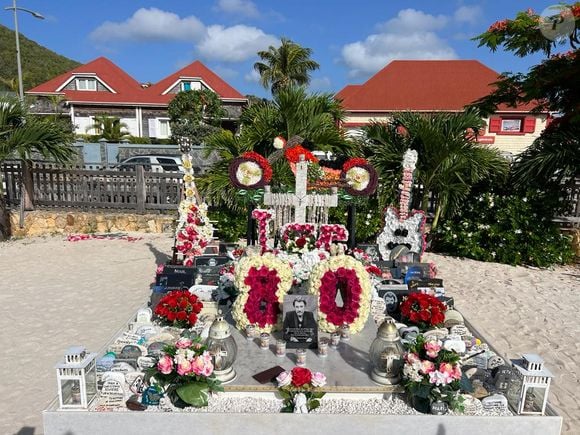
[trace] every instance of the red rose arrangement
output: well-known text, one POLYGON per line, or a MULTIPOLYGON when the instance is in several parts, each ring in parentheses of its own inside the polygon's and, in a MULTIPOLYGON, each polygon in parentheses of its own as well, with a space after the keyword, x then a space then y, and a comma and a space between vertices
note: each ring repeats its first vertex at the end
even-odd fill
POLYGON ((295 407, 297 413, 306 413, 320 406, 319 399, 323 397, 325 393, 318 389, 326 384, 326 376, 320 372, 311 372, 308 368, 295 367, 290 371, 283 371, 276 379, 278 386, 278 390, 285 402, 281 412, 295 412, 295 407))
POLYGON ((196 295, 192 294, 187 290, 180 290, 171 292, 161 298, 155 309, 155 314, 164 324, 181 328, 188 328, 194 326, 198 319, 198 315, 203 307, 203 305, 196 295))
POLYGON ((345 323, 352 324, 359 315, 359 310, 361 303, 362 288, 356 270, 344 267, 339 267, 335 271, 329 270, 322 277, 320 291, 319 310, 326 315, 326 320, 338 327, 345 323), (337 292, 340 292, 343 300, 343 306, 338 306, 336 302, 337 292))
POLYGON ((286 149, 284 153, 286 158, 289 163, 299 163, 300 155, 304 155, 305 160, 310 162, 317 163, 319 160, 308 150, 300 145, 296 145, 296 146, 286 149))
POLYGON ((249 322, 253 324, 258 324, 260 328, 270 325, 275 325, 280 311, 280 306, 277 294, 278 286, 281 280, 276 270, 263 266, 259 268, 251 267, 243 283, 250 287, 252 291, 248 295, 244 310, 249 322))
POLYGON ((280 231, 281 233, 281 247, 282 249, 291 253, 304 253, 313 249, 316 241, 315 232, 315 226, 311 224, 290 223, 283 226, 280 231))
POLYGON ((400 308, 402 317, 412 323, 417 325, 419 328, 424 330, 430 327, 439 325, 443 323, 445 319, 445 312, 447 308, 440 300, 433 296, 422 293, 412 293, 402 302, 400 308))

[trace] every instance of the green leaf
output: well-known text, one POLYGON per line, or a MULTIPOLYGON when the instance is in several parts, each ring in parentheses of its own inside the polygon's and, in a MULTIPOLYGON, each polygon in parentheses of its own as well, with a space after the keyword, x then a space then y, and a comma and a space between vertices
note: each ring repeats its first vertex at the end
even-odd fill
POLYGON ((312 392, 312 394, 311 394, 313 399, 319 399, 323 397, 327 393, 323 392, 312 392))
POLYGON ((279 389, 279 393, 283 399, 291 399, 291 394, 287 391, 279 389))
POLYGON ((195 382, 196 383, 190 383, 183 386, 179 387, 176 391, 180 398, 185 402, 195 407, 202 407, 207 406, 208 403, 209 389, 207 384, 195 382))
POLYGON ((320 404, 319 400, 313 400, 309 402, 309 411, 311 411, 319 407, 320 405, 320 404))

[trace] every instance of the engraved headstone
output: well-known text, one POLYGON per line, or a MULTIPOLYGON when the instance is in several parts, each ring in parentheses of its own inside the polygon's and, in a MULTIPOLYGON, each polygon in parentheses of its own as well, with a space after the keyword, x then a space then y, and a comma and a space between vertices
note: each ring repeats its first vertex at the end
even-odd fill
POLYGON ((134 368, 131 364, 124 362, 117 362, 112 366, 110 371, 115 372, 119 372, 125 374, 131 372, 136 371, 135 366, 134 368))
POLYGON ((146 307, 148 308, 142 308, 137 311, 137 313, 136 317, 135 324, 140 325, 147 325, 151 324, 152 316, 152 312, 151 308, 146 307))
POLYGON ((462 324, 458 324, 451 327, 450 328, 450 333, 454 335, 458 335, 459 336, 464 340, 471 338, 471 334, 467 327, 462 324))

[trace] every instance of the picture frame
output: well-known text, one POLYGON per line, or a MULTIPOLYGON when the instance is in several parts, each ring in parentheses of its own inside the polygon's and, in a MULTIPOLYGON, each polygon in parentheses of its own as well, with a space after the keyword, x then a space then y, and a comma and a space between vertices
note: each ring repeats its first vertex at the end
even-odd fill
POLYGON ((283 302, 283 337, 286 342, 286 348, 316 348, 318 340, 318 297, 315 295, 285 295, 283 302))

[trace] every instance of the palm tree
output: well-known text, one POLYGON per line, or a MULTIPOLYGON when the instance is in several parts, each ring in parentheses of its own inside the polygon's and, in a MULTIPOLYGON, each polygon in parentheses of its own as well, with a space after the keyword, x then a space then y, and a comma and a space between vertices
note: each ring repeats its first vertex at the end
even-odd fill
POLYGON ((128 129, 128 125, 120 120, 120 118, 106 115, 101 115, 99 116, 95 116, 92 125, 86 128, 87 132, 93 129, 103 138, 112 143, 119 142, 131 134, 125 129, 128 129))
MULTIPOLYGON (((353 155, 356 146, 342 135, 337 125, 343 117, 343 112, 339 102, 335 100, 331 94, 318 94, 308 95, 304 89, 299 87, 281 88, 272 101, 258 102, 245 109, 241 116, 241 135, 235 138, 231 133, 222 132, 209 137, 206 144, 208 155, 215 151, 221 158, 199 182, 198 186, 205 196, 217 204, 224 204, 230 207, 239 207, 239 197, 229 183, 227 168, 232 159, 247 151, 253 150, 267 157, 274 152, 273 139, 277 136, 288 138, 297 135, 302 137, 319 150, 330 151, 340 155, 353 155)), ((273 162, 274 177, 272 184, 289 186, 294 184, 292 172, 283 158, 273 162)))
POLYGON ((364 129, 368 140, 362 145, 366 153, 379 172, 383 185, 387 185, 391 190, 396 191, 398 177, 401 172, 401 162, 404 151, 409 148, 416 149, 419 156, 415 177, 419 184, 423 185, 423 195, 420 201, 421 208, 427 211, 430 191, 437 196, 437 205, 432 227, 436 228, 441 218, 452 216, 469 194, 473 185, 488 179, 507 176, 508 164, 501 156, 497 150, 478 145, 473 138, 483 126, 481 116, 474 109, 460 113, 421 114, 410 112, 395 114, 391 123, 387 124, 376 123, 364 129))
MULTIPOLYGON (((36 155, 62 163, 69 162, 75 155, 75 151, 71 146, 74 138, 72 131, 65 129, 62 125, 49 120, 29 115, 26 106, 16 98, 0 97, 0 163, 11 156, 22 160, 24 190, 28 193, 23 197, 32 198, 31 162, 36 155)), ((5 209, 1 188, 2 184, 0 179, 0 236, 7 236, 6 227, 2 225, 2 221, 5 216, 5 209)), ((25 207, 31 207, 31 203, 25 204, 25 207)))
POLYGON ((280 47, 270 46, 267 51, 260 51, 256 54, 261 58, 262 62, 255 62, 254 69, 261 75, 260 82, 265 88, 271 87, 273 95, 281 89, 294 85, 307 85, 310 81, 310 72, 319 68, 319 64, 311 59, 312 49, 303 47, 286 38, 282 37, 280 47))

